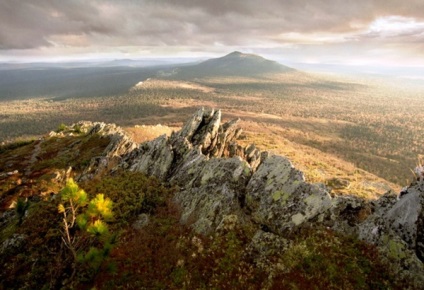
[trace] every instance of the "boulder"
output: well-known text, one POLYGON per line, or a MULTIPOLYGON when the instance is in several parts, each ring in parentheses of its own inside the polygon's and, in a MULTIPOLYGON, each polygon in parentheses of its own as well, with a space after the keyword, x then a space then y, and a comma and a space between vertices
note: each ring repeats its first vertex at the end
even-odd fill
POLYGON ((144 214, 140 214, 134 222, 133 221, 132 228, 139 230, 143 228, 149 224, 150 220, 150 216, 148 214, 142 213, 144 214))
POLYGON ((193 223, 193 228, 199 233, 205 234, 216 229, 221 223, 224 216, 232 214, 241 214, 241 208, 239 200, 243 198, 241 189, 245 188, 247 182, 250 175, 250 169, 247 163, 239 157, 234 157, 227 159, 221 159, 213 158, 209 160, 204 159, 200 162, 193 162, 191 166, 186 166, 187 174, 181 174, 182 180, 173 179, 183 187, 175 196, 175 201, 181 206, 182 210, 181 222, 186 223, 193 223))
POLYGON ((246 188, 246 205, 253 219, 258 223, 269 227, 273 232, 282 233, 312 219, 321 213, 326 211, 331 205, 331 198, 328 192, 319 186, 310 184, 305 182, 303 175, 300 171, 294 168, 288 159, 280 156, 270 155, 260 164, 257 170, 252 176, 246 188))
POLYGON ((165 134, 152 141, 141 144, 133 157, 134 158, 129 170, 133 171, 142 172, 148 175, 155 176, 163 180, 165 180, 167 177, 172 165, 174 157, 174 153, 168 139, 165 134))

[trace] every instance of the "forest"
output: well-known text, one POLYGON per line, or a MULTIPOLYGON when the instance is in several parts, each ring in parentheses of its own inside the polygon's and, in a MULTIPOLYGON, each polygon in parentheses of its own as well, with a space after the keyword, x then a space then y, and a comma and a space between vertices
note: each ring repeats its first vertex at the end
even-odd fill
MULTIPOLYGON (((91 69, 85 74, 90 77, 80 87, 76 81, 75 91, 69 94, 41 94, 39 89, 33 97, 28 96, 33 81, 26 84, 25 94, 9 96, 0 100, 0 140, 4 142, 35 138, 57 128, 62 123, 69 124, 82 120, 112 122, 125 127, 161 124, 177 127, 200 106, 223 109, 224 118, 238 117, 245 121, 260 124, 259 128, 276 125, 281 131, 282 137, 294 143, 306 146, 337 157, 400 186, 406 184, 412 178, 411 171, 423 154, 421 138, 424 134, 424 124, 418 120, 423 120, 421 87, 407 87, 391 79, 354 77, 305 73, 298 71, 274 74, 265 74, 259 77, 219 76, 205 77, 183 80, 174 75, 146 69, 114 69, 106 73, 91 69), (109 81, 114 78, 117 83, 125 79, 117 88, 109 81), (87 92, 97 92, 88 97, 87 92)), ((51 85, 58 79, 65 83, 66 75, 48 81, 51 87, 60 88, 59 84, 51 85)), ((252 126, 246 125, 244 131, 258 133, 252 126)))

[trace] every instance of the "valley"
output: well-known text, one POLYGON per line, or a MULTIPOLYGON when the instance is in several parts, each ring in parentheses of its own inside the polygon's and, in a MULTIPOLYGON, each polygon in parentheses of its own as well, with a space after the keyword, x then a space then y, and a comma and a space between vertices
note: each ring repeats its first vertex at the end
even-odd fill
POLYGON ((23 91, 31 93, 31 87, 38 83, 33 96, 17 93, 14 97, 4 95, 0 105, 0 190, 0 259, 6 266, 0 277, 1 285, 7 288, 52 288, 148 289, 210 289, 287 289, 291 288, 356 289, 417 288, 422 282, 422 180, 415 180, 410 170, 422 155, 421 139, 424 127, 419 121, 423 116, 420 91, 373 79, 316 74, 295 70, 257 56, 235 52, 221 58, 181 67, 106 69, 96 76, 90 75, 91 67, 80 76, 84 81, 75 79, 72 72, 55 69, 57 76, 53 78, 41 71, 36 81, 21 82, 23 91), (58 81, 75 88, 63 95, 52 89, 50 95, 37 94, 54 87, 60 88, 58 81))
MULTIPOLYGON (((61 123, 69 124, 82 120, 111 122, 129 128, 139 125, 152 125, 161 124, 179 128, 184 119, 199 107, 223 108, 224 119, 241 118, 246 135, 255 143, 262 143, 265 149, 284 150, 257 137, 264 131, 278 131, 275 135, 282 140, 308 148, 316 158, 325 162, 327 156, 332 156, 354 168, 371 173, 392 183, 396 190, 408 183, 413 176, 409 171, 417 165, 422 153, 422 137, 424 133, 424 125, 419 120, 423 118, 421 89, 413 87, 409 88, 383 78, 372 79, 308 73, 276 66, 272 61, 270 72, 264 73, 263 66, 256 76, 252 71, 245 72, 246 64, 238 66, 237 61, 246 58, 234 53, 226 56, 232 69, 220 76, 216 72, 226 62, 221 58, 216 62, 217 68, 210 67, 215 63, 208 60, 206 67, 213 72, 208 75, 204 65, 184 66, 180 68, 140 68, 137 74, 132 68, 118 70, 125 72, 121 77, 114 77, 116 70, 95 73, 97 81, 84 81, 84 85, 92 85, 88 92, 98 89, 99 95, 87 96, 86 87, 75 81, 75 93, 66 96, 59 94, 29 97, 21 94, 0 102, 0 140, 29 139, 56 129, 61 123), (110 91, 112 78, 121 85, 110 91), (177 73, 163 73, 171 70, 177 73)), ((32 83, 22 83, 23 91, 31 92, 32 83)), ((46 78, 43 82, 55 82, 46 78)), ((354 170, 343 174, 352 175, 354 170)), ((299 157, 299 167, 303 163, 299 157)), ((254 57, 253 64, 259 61, 254 57)), ((96 79, 93 75, 88 80, 96 79)), ((17 81, 23 78, 15 77, 17 81)))

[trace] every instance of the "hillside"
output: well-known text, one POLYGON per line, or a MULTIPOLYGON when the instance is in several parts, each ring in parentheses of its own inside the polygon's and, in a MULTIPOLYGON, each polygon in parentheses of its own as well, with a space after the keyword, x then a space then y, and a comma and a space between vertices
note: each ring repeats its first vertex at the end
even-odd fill
POLYGON ((247 54, 236 51, 219 58, 210 59, 195 65, 175 68, 169 75, 168 77, 174 79, 191 79, 209 77, 226 77, 230 76, 247 77, 263 77, 270 74, 294 72, 295 69, 282 65, 274 61, 269 60, 257 55, 251 54, 247 54))
POLYGON ((249 69, 242 69, 244 61, 255 65, 255 71, 260 73, 262 61, 269 72, 280 65, 266 60, 258 56, 235 53, 199 64, 173 67, 169 70, 165 68, 130 68, 46 69, 28 72, 2 70, 0 97, 8 98, 0 102, 0 142, 35 139, 46 131, 55 130, 62 123, 74 123, 82 119, 94 121, 101 120, 127 127, 143 124, 150 125, 160 124, 179 127, 189 113, 201 106, 222 108, 225 113, 224 118, 243 118, 248 138, 246 142, 262 144, 263 148, 281 152, 285 148, 284 143, 293 144, 291 154, 296 165, 303 169, 309 181, 328 183, 334 175, 346 180, 362 194, 376 196, 387 190, 384 183, 397 190, 410 182, 411 172, 422 154, 421 137, 424 133, 424 127, 418 120, 422 118, 422 90, 410 88, 392 79, 366 78, 310 74, 299 71, 264 73, 253 76, 225 75, 226 68, 241 73, 249 69), (190 71, 200 66, 202 72, 195 72, 186 78, 179 78, 179 69, 190 71), (158 77, 161 71, 172 75, 158 77), (301 156, 313 156, 313 160, 306 160, 301 156), (201 74, 212 72, 216 69, 216 75, 201 74), (279 133, 265 134, 261 131, 279 133), (267 143, 268 138, 275 139, 267 143), (261 138, 254 137, 261 133, 261 138))
MULTIPOLYGON (((62 127, 60 132, 53 132, 36 141, 25 143, 15 143, 1 147, 0 165, 1 243, 0 260, 4 267, 0 276, 1 286, 8 289, 28 288, 90 288, 94 286, 100 289, 129 288, 157 288, 284 289, 288 287, 338 289, 371 289, 404 288, 419 289, 423 282, 423 268, 424 176, 405 188, 399 196, 389 191, 375 201, 350 194, 330 195, 330 188, 322 184, 306 182, 302 172, 294 167, 286 157, 261 150, 254 145, 241 145, 236 141, 243 134, 238 118, 221 124, 221 111, 199 109, 178 131, 138 144, 125 131, 113 124, 82 122, 62 127), (82 195, 80 188, 85 190, 90 203, 75 199, 82 207, 76 210, 93 214, 94 200, 104 201, 98 211, 103 211, 112 200, 114 217, 102 221, 102 228, 87 229, 79 221, 71 228, 72 242, 67 244, 62 212, 72 215, 71 208, 61 206, 70 191, 82 195), (78 185, 69 184, 69 178, 76 180, 78 185), (71 248, 78 254, 73 258, 71 248)), ((152 135, 167 131, 167 127, 137 127, 132 133, 152 135)))

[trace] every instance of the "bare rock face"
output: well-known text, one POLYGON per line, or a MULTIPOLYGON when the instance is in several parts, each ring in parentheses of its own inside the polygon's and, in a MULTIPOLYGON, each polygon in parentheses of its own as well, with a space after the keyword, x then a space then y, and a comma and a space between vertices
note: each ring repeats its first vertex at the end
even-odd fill
POLYGON ((185 124, 181 131, 172 136, 171 137, 171 141, 180 138, 187 140, 191 144, 193 148, 199 148, 204 155, 212 157, 218 157, 229 156, 230 147, 233 141, 234 143, 240 135, 242 131, 237 125, 239 121, 238 119, 225 123, 221 125, 221 110, 215 111, 214 110, 208 111, 202 108, 185 124))
POLYGON ((283 157, 274 155, 271 155, 266 157, 258 167, 257 171, 252 175, 246 189, 246 204, 251 212, 253 218, 257 223, 266 225, 272 232, 283 233, 315 217, 319 214, 327 210, 331 205, 331 198, 328 192, 323 188, 305 182, 302 172, 294 168, 289 160, 283 157))
POLYGON ((168 142, 166 135, 163 135, 158 138, 150 142, 144 143, 142 144, 132 157, 134 160, 133 164, 128 168, 132 171, 136 171, 145 173, 148 175, 152 175, 157 177, 163 180, 165 180, 172 165, 174 157, 174 153, 171 146, 168 142))
POLYGON ((376 245, 385 255, 397 268, 401 277, 414 281, 418 289, 424 285, 424 255, 424 231, 423 227, 424 223, 424 191, 422 191, 419 184, 412 184, 398 196, 389 192, 376 201, 369 202, 373 213, 361 223, 357 225, 358 234, 359 238, 376 245), (413 275, 420 272, 420 275, 413 275))
POLYGON ((242 215, 239 199, 241 194, 240 190, 244 188, 250 175, 250 170, 248 164, 239 157, 224 159, 217 159, 215 158, 196 163, 197 166, 191 167, 188 172, 190 177, 183 183, 179 183, 183 188, 176 194, 175 199, 181 206, 183 210, 181 220, 184 224, 190 221, 194 221, 193 227, 197 232, 206 234, 216 229, 222 221, 225 215, 235 214, 242 215))
POLYGON ((109 138, 110 142, 103 152, 101 156, 96 157, 91 160, 89 165, 79 177, 77 177, 77 180, 81 181, 93 178, 107 172, 121 162, 122 156, 131 152, 137 147, 137 144, 119 127, 114 124, 108 124, 101 122, 80 122, 76 124, 80 129, 81 131, 85 132, 89 135, 93 135, 97 134, 105 138, 109 138))

